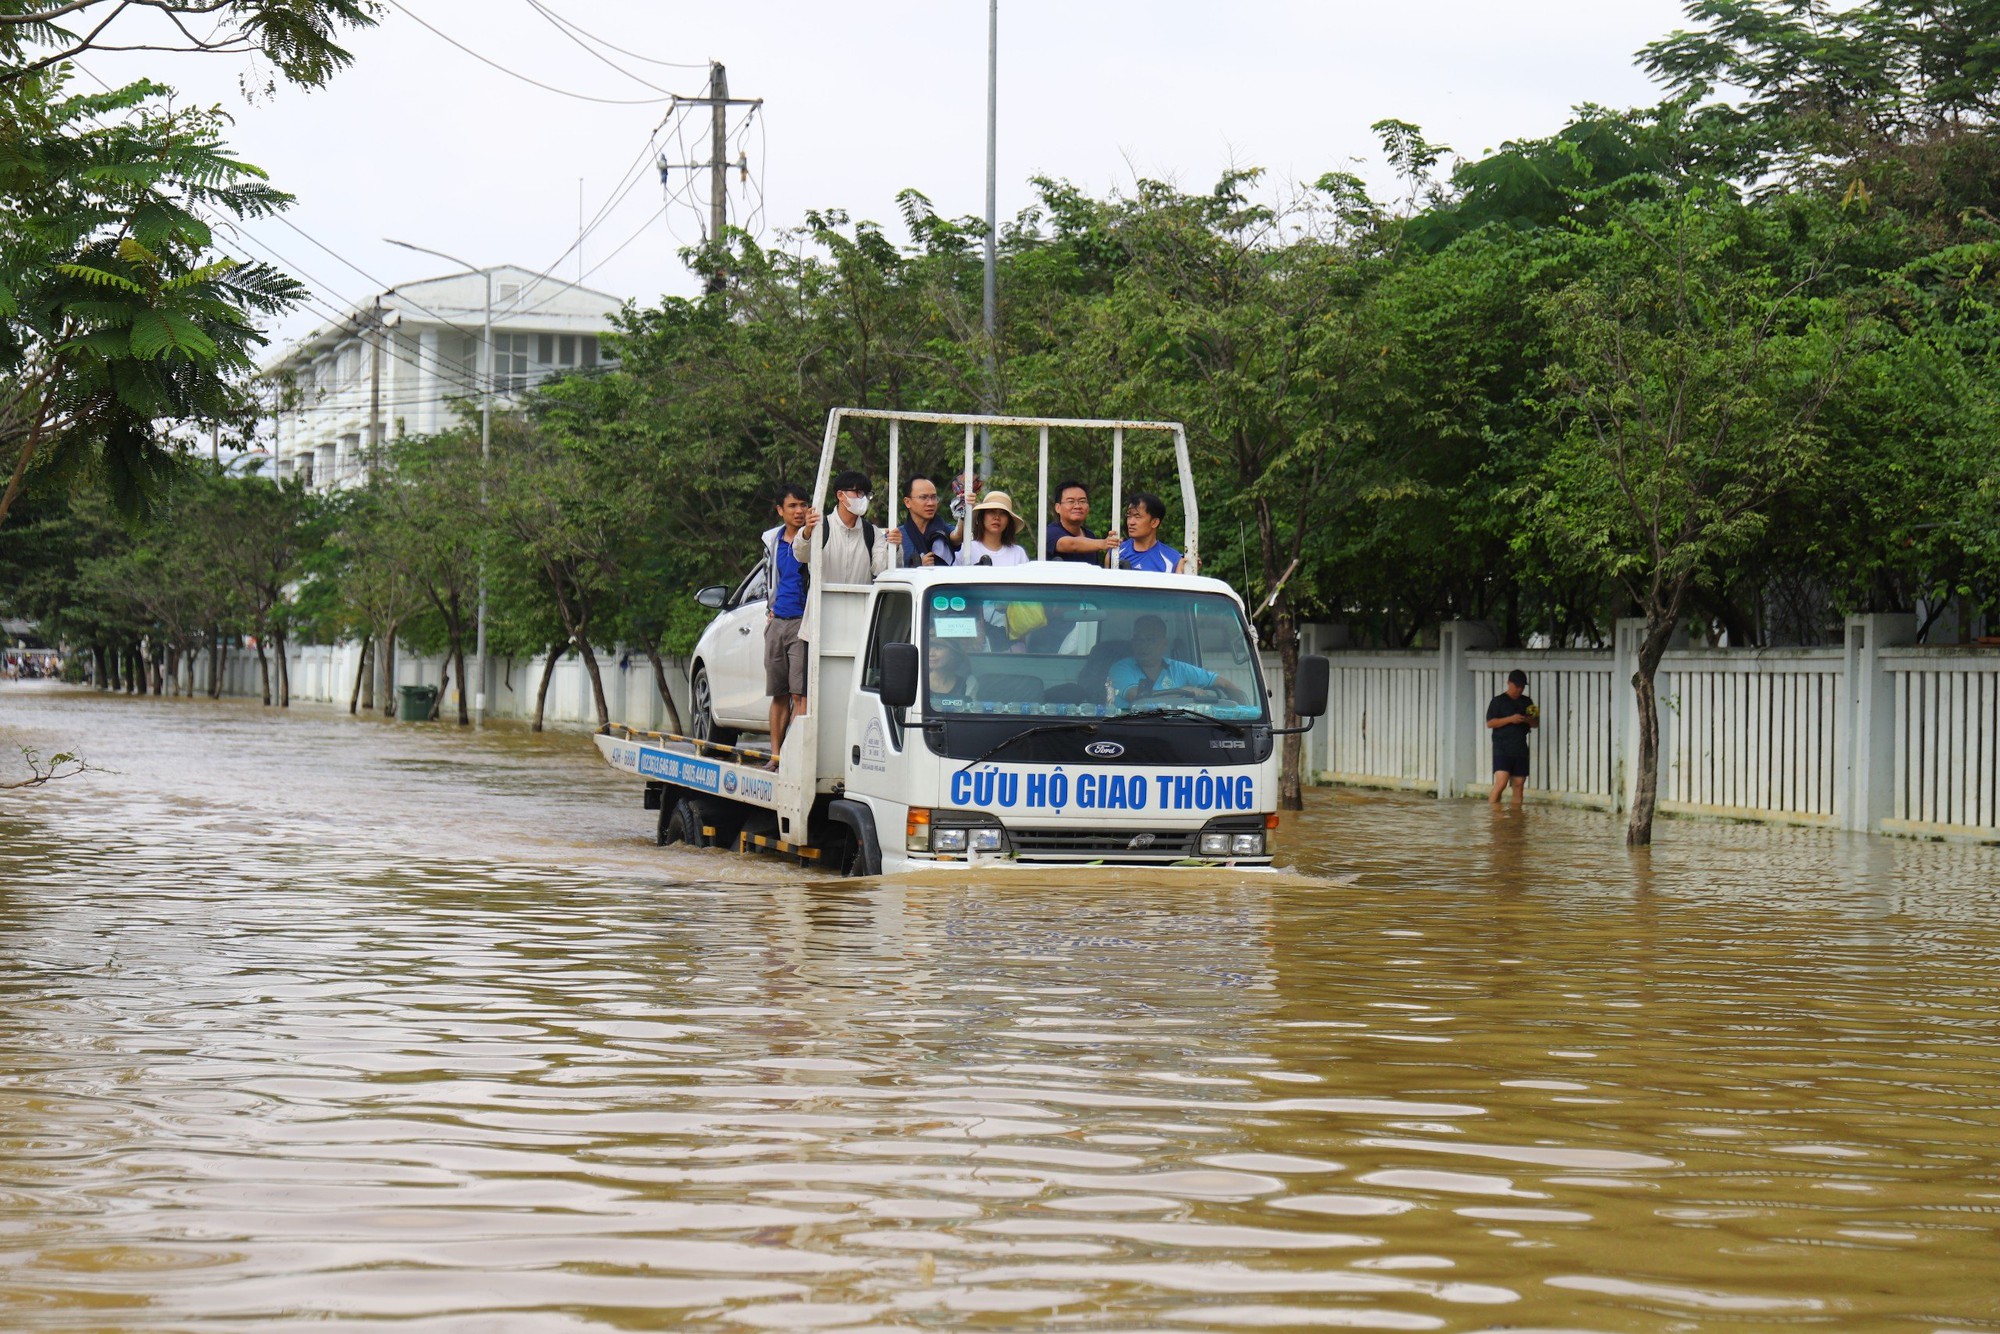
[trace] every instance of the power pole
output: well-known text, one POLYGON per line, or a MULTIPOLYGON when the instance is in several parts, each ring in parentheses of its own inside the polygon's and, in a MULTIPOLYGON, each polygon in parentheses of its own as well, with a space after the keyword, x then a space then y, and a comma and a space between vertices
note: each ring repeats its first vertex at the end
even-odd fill
POLYGON ((711 77, 707 95, 700 97, 675 96, 673 105, 708 106, 711 112, 710 159, 705 163, 670 163, 662 159, 659 166, 663 183, 670 169, 692 170, 705 167, 709 171, 711 195, 708 224, 708 238, 713 266, 706 281, 705 290, 712 294, 722 290, 726 282, 726 268, 723 233, 727 225, 727 171, 730 165, 727 159, 727 110, 733 106, 759 107, 762 103, 762 98, 733 98, 728 95, 726 68, 720 61, 711 61, 711 77))
POLYGON ((726 69, 722 63, 713 61, 709 93, 711 112, 710 186, 711 190, 709 240, 716 250, 715 267, 709 279, 708 290, 712 293, 722 290, 725 279, 722 257, 723 234, 727 224, 727 169, 726 152, 728 95, 726 69))

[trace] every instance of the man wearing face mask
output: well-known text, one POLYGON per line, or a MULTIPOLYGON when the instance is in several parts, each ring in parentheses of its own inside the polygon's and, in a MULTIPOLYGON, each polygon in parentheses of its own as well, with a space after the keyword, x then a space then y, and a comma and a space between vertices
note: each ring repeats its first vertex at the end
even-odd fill
POLYGON ((794 557, 811 571, 813 578, 829 584, 867 584, 892 565, 897 542, 880 531, 865 517, 872 498, 869 478, 856 470, 840 473, 833 481, 836 498, 833 518, 824 522, 818 509, 809 510, 804 527, 793 540, 794 557))

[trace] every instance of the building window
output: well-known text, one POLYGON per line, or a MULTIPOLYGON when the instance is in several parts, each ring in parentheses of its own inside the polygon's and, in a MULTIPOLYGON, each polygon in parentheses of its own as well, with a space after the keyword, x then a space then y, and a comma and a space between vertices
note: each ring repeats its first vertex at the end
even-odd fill
POLYGON ((528 387, 533 336, 525 333, 495 333, 494 338, 495 391, 503 393, 519 392, 528 387))

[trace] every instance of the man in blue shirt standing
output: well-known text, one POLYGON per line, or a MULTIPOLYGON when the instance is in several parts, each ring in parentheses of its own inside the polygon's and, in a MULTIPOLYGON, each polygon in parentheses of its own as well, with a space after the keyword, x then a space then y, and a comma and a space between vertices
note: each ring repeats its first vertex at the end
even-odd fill
POLYGON ((1128 537, 1117 549, 1114 563, 1116 567, 1158 573, 1185 573, 1185 561, 1181 552, 1159 540, 1157 535, 1166 514, 1164 502, 1154 494, 1141 492, 1128 495, 1126 502, 1126 525, 1128 537))
POLYGON ((806 574, 794 555, 793 542, 804 524, 810 507, 810 498, 802 487, 787 482, 780 489, 777 513, 781 523, 763 533, 768 594, 765 657, 767 694, 771 696, 769 715, 772 759, 769 766, 773 770, 791 719, 807 711, 807 652, 800 635, 806 598, 806 574))
POLYGON ((1132 706, 1153 696, 1176 695, 1189 699, 1198 697, 1197 692, 1207 691, 1240 703, 1246 700, 1244 690, 1233 682, 1203 667, 1167 657, 1168 633, 1164 619, 1155 615, 1142 615, 1133 624, 1133 655, 1114 662, 1107 675, 1114 703, 1132 706))

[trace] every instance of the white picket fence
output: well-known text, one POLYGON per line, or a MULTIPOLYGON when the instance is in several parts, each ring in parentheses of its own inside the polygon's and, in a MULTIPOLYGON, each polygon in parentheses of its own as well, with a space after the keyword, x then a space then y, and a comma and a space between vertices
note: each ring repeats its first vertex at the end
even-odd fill
MULTIPOLYGON (((611 720, 649 729, 663 729, 668 721, 650 662, 641 652, 601 651, 598 660, 611 720)), ((360 644, 292 646, 288 655, 293 700, 331 704, 345 708, 352 697, 360 644)), ((488 717, 524 721, 533 717, 534 699, 545 657, 527 659, 495 658, 488 669, 488 717)), ((558 662, 546 699, 545 720, 549 726, 596 727, 597 717, 587 669, 580 656, 572 653, 558 662)), ((224 694, 261 698, 262 685, 254 649, 232 651, 224 668, 224 694)), ((444 677, 444 658, 403 653, 396 658, 396 686, 440 685, 444 677)), ((665 663, 669 687, 684 720, 687 716, 687 679, 684 661, 670 657, 665 663)), ((449 687, 439 716, 456 717, 456 685, 449 687)), ((206 689, 206 658, 197 667, 198 688, 206 689)))
MULTIPOLYGON (((1661 735, 1659 801, 1662 811, 2000 841, 2000 650, 1910 648, 1911 617, 1875 615, 1850 618, 1845 646, 1825 649, 1669 650, 1656 677, 1661 735)), ((1485 708, 1515 667, 1526 671, 1542 722, 1531 743, 1530 790, 1549 800, 1623 810, 1636 783, 1637 717, 1631 686, 1640 622, 1622 622, 1612 650, 1492 651, 1476 647, 1482 628, 1459 624, 1442 627, 1440 649, 1429 652, 1332 651, 1332 705, 1307 758, 1321 781, 1411 789, 1455 797, 1486 793, 1492 776, 1485 708)))
POLYGON ((1893 775, 1893 813, 1884 824, 1893 831, 1921 834, 2000 829, 2000 654, 1947 650, 1888 653, 1884 665, 1894 681, 1896 733, 1893 775))
MULTIPOLYGON (((1914 620, 1904 615, 1850 617, 1845 646, 1827 649, 1669 650, 1656 677, 1661 732, 1659 807, 1668 812, 1825 825, 1881 832, 2000 841, 2000 651, 1907 647, 1914 620)), ((1484 709, 1516 667, 1527 671, 1542 723, 1533 739, 1529 788, 1544 799, 1616 810, 1626 807, 1636 780, 1636 711, 1630 684, 1640 622, 1620 622, 1612 650, 1495 651, 1478 646, 1483 629, 1460 622, 1442 627, 1435 651, 1331 651, 1330 711, 1303 740, 1308 781, 1400 788, 1456 797, 1486 794, 1492 773, 1484 709)), ((611 718, 649 729, 668 726, 650 664, 641 654, 608 650, 598 655, 611 718)), ((291 651, 292 697, 346 706, 352 690, 359 645, 297 647, 291 651)), ((495 659, 488 676, 488 714, 499 719, 529 719, 543 659, 495 659)), ((596 712, 581 657, 560 660, 548 692, 549 725, 595 727, 596 712)), ((256 696, 260 691, 255 653, 237 650, 226 665, 225 693, 256 696)), ((397 685, 438 685, 444 670, 441 658, 398 655, 397 685)), ((669 659, 668 681, 683 718, 687 715, 685 662, 669 659)), ((1262 656, 1274 696, 1281 685, 1275 653, 1262 656)), ((1305 649, 1317 650, 1323 627, 1305 627, 1305 649)))

